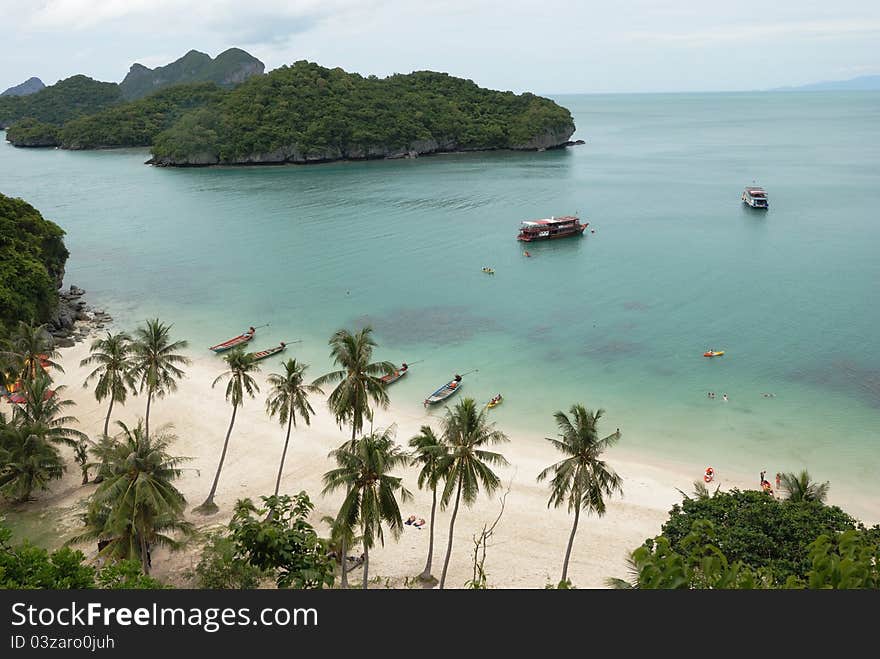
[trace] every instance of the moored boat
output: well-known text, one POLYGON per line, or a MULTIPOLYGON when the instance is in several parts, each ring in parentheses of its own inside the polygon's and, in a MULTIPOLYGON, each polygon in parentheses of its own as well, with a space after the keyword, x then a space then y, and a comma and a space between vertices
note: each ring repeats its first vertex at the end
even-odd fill
POLYGON ((253 339, 256 331, 254 327, 250 327, 247 331, 233 338, 226 341, 210 347, 209 349, 216 353, 219 353, 227 351, 235 347, 246 343, 253 339))
POLYGON ((279 345, 268 349, 252 353, 250 355, 254 361, 259 361, 280 353, 286 349, 286 343, 280 341, 279 345))
POLYGON ((763 187, 755 185, 749 185, 751 186, 746 186, 741 196, 742 202, 753 208, 762 209, 769 209, 769 201, 766 192, 763 187))
POLYGON ((565 216, 546 219, 528 220, 521 223, 520 231, 517 236, 517 240, 525 242, 562 238, 577 235, 581 235, 588 226, 589 222, 582 224, 577 216, 565 216))
POLYGON ((456 374, 454 378, 439 388, 423 401, 425 406, 441 402, 454 394, 461 389, 462 385, 461 383, 462 379, 461 375, 456 374))
POLYGON ((383 383, 387 385, 395 382, 407 374, 409 368, 407 363, 403 362, 400 368, 395 370, 391 373, 384 375, 380 379, 383 383))

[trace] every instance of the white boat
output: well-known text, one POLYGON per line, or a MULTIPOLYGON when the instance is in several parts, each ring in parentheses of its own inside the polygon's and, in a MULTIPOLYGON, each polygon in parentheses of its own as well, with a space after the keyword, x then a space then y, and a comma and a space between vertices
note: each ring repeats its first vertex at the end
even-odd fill
POLYGON ((769 202, 766 192, 761 186, 751 185, 745 187, 741 197, 742 201, 753 208, 764 209, 769 209, 769 202))

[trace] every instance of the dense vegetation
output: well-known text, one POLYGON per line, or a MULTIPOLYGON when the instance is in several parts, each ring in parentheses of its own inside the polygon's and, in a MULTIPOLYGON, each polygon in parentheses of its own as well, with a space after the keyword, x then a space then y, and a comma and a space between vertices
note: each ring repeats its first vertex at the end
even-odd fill
POLYGON ((0 97, 0 127, 7 127, 20 119, 31 118, 42 122, 60 126, 71 119, 96 113, 121 101, 122 98, 117 84, 97 81, 83 75, 77 75, 61 81, 34 94, 23 96, 8 96, 0 97))
POLYGON ((394 150, 448 150, 526 147, 532 139, 550 130, 567 137, 574 129, 570 112, 549 100, 529 94, 516 94, 482 89, 471 81, 427 71, 384 78, 366 77, 301 61, 247 81, 226 95, 218 105, 189 114, 154 140, 153 153, 157 160, 174 163, 199 162, 203 164, 257 161, 301 161, 384 156, 394 150), (429 142, 435 143, 433 148, 418 148, 429 142))
POLYGON ((236 48, 231 48, 212 58, 204 53, 192 50, 177 60, 167 65, 150 69, 139 64, 133 65, 119 87, 123 97, 128 100, 142 98, 168 86, 191 83, 206 82, 224 86, 231 85, 242 81, 251 75, 262 73, 264 66, 262 62, 243 50, 236 48))
POLYGON ((249 162, 301 162, 395 156, 443 151, 549 147, 564 143, 575 129, 570 112, 550 100, 527 93, 519 95, 480 88, 474 82, 427 70, 385 78, 365 77, 303 61, 258 76, 263 64, 243 51, 232 48, 213 59, 194 50, 172 64, 152 70, 136 64, 121 85, 99 82, 78 74, 28 97, 0 97, 0 126, 10 127, 6 138, 17 146, 59 146, 72 149, 151 146, 158 164, 215 164, 249 162), (242 82, 235 90, 224 88, 242 82))
POLYGON ((823 504, 829 483, 815 483, 805 470, 799 474, 787 473, 781 479, 786 498, 780 500, 765 492, 735 490, 710 494, 702 483, 697 483, 694 497, 686 495, 682 504, 674 506, 660 536, 648 540, 632 553, 630 580, 610 579, 608 584, 618 588, 663 589, 679 588, 760 589, 786 588, 880 588, 880 525, 868 529, 837 507, 823 504))
POLYGON ((698 520, 677 549, 662 535, 633 552, 631 559, 631 580, 611 579, 608 584, 616 588, 667 589, 880 589, 880 537, 875 529, 849 530, 839 534, 823 534, 804 546, 807 567, 804 576, 789 575, 784 581, 766 567, 756 568, 745 561, 732 559, 718 547, 719 527, 706 520, 698 520))
POLYGON ((63 272, 68 253, 63 242, 64 231, 55 224, 43 218, 39 212, 25 201, 0 195, 0 328, 13 326, 19 320, 46 320, 57 303, 57 287, 63 272))
MULTIPOLYGON (((63 148, 74 149, 150 146, 157 134, 173 125, 184 113, 195 108, 211 105, 221 98, 222 90, 212 83, 192 83, 169 87, 139 100, 114 106, 96 114, 69 121, 59 132, 58 140, 63 148)), ((19 123, 8 130, 7 136, 13 143, 13 129, 18 129, 19 123)))
POLYGON ((6 139, 16 146, 41 147, 57 146, 61 144, 59 127, 53 124, 45 123, 33 118, 25 118, 14 123, 7 130, 6 139))
POLYGON ((0 100, 0 128, 8 127, 7 139, 16 146, 61 146, 65 148, 80 149, 151 145, 153 136, 171 126, 184 112, 207 104, 220 94, 217 85, 229 87, 263 71, 264 64, 244 51, 232 48, 213 58, 193 50, 169 65, 151 70, 136 63, 121 84, 96 81, 83 75, 76 75, 28 96, 3 96, 0 100), (149 102, 123 103, 151 95, 149 102))
POLYGON ((42 548, 36 547, 26 542, 15 546, 11 542, 11 530, 3 524, 0 517, 0 589, 152 589, 164 587, 161 583, 141 573, 139 565, 132 560, 109 564, 100 569, 84 563, 85 557, 82 552, 65 547, 51 553, 42 548))
POLYGON ((822 534, 834 535, 857 527, 858 522, 836 506, 827 506, 818 501, 779 500, 758 491, 734 491, 686 499, 672 509, 669 520, 662 526, 662 535, 668 539, 673 550, 682 551, 685 538, 691 533, 694 523, 698 520, 707 520, 713 523, 715 530, 714 544, 732 561, 740 560, 752 568, 767 568, 777 580, 784 581, 788 576, 805 577, 810 565, 808 554, 808 545, 822 534))

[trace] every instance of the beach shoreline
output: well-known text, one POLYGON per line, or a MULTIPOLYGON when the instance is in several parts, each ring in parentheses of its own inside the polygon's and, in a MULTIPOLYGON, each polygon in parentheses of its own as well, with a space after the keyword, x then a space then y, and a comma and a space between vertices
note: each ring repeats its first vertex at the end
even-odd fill
MULTIPOLYGON (((177 485, 188 500, 186 518, 205 529, 228 523, 235 500, 246 497, 256 500, 273 492, 284 435, 283 428, 265 414, 266 374, 280 369, 277 359, 265 363, 257 378, 261 392, 239 410, 216 498, 221 512, 205 518, 191 512, 207 495, 215 471, 231 410, 220 386, 212 388, 211 383, 225 368, 220 357, 188 354, 193 360, 177 392, 153 402, 151 427, 171 423, 178 438, 171 448, 172 454, 192 457, 177 485)), ((497 448, 511 464, 498 472, 504 485, 492 498, 481 495, 473 508, 460 510, 448 580, 450 587, 462 587, 471 576, 473 537, 498 516, 501 495, 509 488, 504 514, 489 545, 486 567, 490 588, 540 588, 557 582, 572 520, 565 508, 547 510, 548 488, 535 480, 538 472, 559 458, 543 438, 498 424, 511 440, 497 448)), ((587 516, 580 524, 573 551, 569 573, 573 583, 580 588, 604 587, 607 577, 626 577, 626 557, 645 540, 658 534, 672 506, 683 499, 679 490, 690 493, 706 466, 647 460, 626 447, 626 422, 621 422, 622 441, 606 454, 608 462, 622 476, 624 496, 611 498, 605 517, 587 516)), ((321 495, 321 476, 334 465, 326 454, 347 439, 348 430, 338 428, 322 397, 317 397, 311 425, 294 428, 282 480, 282 494, 306 490, 316 506, 311 521, 322 534, 327 532, 319 518, 336 513, 343 494, 321 495)), ((371 575, 378 577, 377 584, 401 587, 424 569, 429 531, 405 526, 397 543, 388 535, 385 546, 371 550, 371 575)), ((72 412, 79 420, 78 427, 93 438, 100 433, 107 404, 96 402, 92 389, 81 387, 89 370, 78 365, 88 354, 90 340, 62 350, 60 360, 65 372, 56 375, 58 383, 67 385, 64 395, 77 403, 72 412)), ((49 506, 67 511, 65 520, 53 522, 63 529, 75 528, 78 503, 91 493, 93 486, 79 486, 80 473, 66 450, 67 470, 64 477, 26 506, 33 510, 49 506)), ((398 443, 404 447, 426 422, 438 429, 442 405, 428 411, 417 405, 393 402, 389 409, 376 411, 374 428, 396 424, 398 443)), ((184 574, 198 563, 198 543, 176 554, 160 548, 153 557, 154 575, 175 585, 193 587, 184 574)), ((416 469, 410 468, 400 474, 415 498, 401 507, 402 515, 429 518, 431 494, 416 487, 416 469)), ((872 504, 832 486, 830 502, 871 524, 872 504)), ((726 471, 723 465, 713 465, 717 478, 709 487, 757 489, 752 477, 726 471)), ((440 511, 436 522, 434 574, 439 576, 447 539, 449 512, 440 511)), ((114 418, 132 426, 143 413, 144 400, 136 396, 114 409, 114 418)), ((95 547, 82 546, 87 556, 94 556, 95 547)), ((546 436, 556 434, 549 418, 546 436)), ((288 349, 283 358, 295 356, 297 351, 288 349)), ((354 572, 351 580, 360 581, 360 571, 354 572)), ((613 432, 610 424, 599 433, 613 432)), ((394 385, 388 389, 394 402, 394 385)))

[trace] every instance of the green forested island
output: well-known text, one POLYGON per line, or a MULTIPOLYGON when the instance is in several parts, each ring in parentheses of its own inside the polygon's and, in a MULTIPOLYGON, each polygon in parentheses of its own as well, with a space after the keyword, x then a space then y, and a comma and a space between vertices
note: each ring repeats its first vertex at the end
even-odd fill
POLYGON ((39 211, 25 201, 0 194, 0 331, 13 326, 19 321, 46 321, 55 308, 58 300, 57 290, 61 283, 68 254, 63 241, 64 231, 54 223, 43 218, 39 211))
POLYGON ((325 162, 334 160, 401 157, 440 152, 501 149, 535 150, 565 146, 576 128, 569 111, 550 100, 529 93, 519 94, 484 89, 467 80, 428 70, 383 78, 364 76, 301 61, 258 76, 263 65, 243 51, 232 49, 214 59, 193 50, 175 63, 151 71, 136 64, 121 85, 98 82, 84 76, 74 76, 33 95, 0 100, 0 127, 7 126, 7 138, 14 146, 57 146, 68 149, 152 147, 154 164, 168 166, 325 162), (128 100, 155 86, 160 90, 136 100, 128 100), (172 84, 188 77, 208 81, 172 84))
POLYGON ((575 129, 569 111, 550 100, 526 93, 520 95, 481 88, 471 81, 429 71, 379 78, 367 77, 302 61, 250 80, 224 95, 220 103, 185 114, 175 125, 154 138, 153 163, 161 165, 260 164, 392 157, 449 151, 497 149, 541 149, 565 145, 575 129))
POLYGON ((105 144, 100 142, 100 133, 87 140, 94 148, 118 146, 145 146, 151 143, 139 135, 145 131, 152 135, 170 125, 170 120, 156 117, 169 111, 168 105, 187 107, 201 103, 206 90, 205 83, 212 89, 216 86, 229 88, 254 75, 261 75, 265 67, 262 62, 239 48, 231 48, 215 57, 193 50, 169 65, 150 69, 136 62, 121 83, 101 82, 83 75, 75 75, 27 96, 9 95, 0 97, 0 128, 15 128, 18 122, 29 120, 25 125, 10 131, 6 138, 16 146, 67 146, 58 130, 70 121, 82 117, 95 115, 109 108, 123 108, 119 114, 97 118, 113 122, 106 133, 114 138, 105 144), (157 98, 153 106, 145 108, 140 104, 124 109, 125 104, 162 91, 171 86, 181 87, 177 92, 157 98), (115 138, 118 132, 130 135, 123 144, 115 138))
POLYGON ((0 97, 0 128, 9 127, 21 119, 32 119, 47 124, 59 126, 72 119, 95 113, 122 101, 118 84, 97 81, 84 75, 75 75, 48 87, 36 93, 24 96, 8 96, 0 97))

